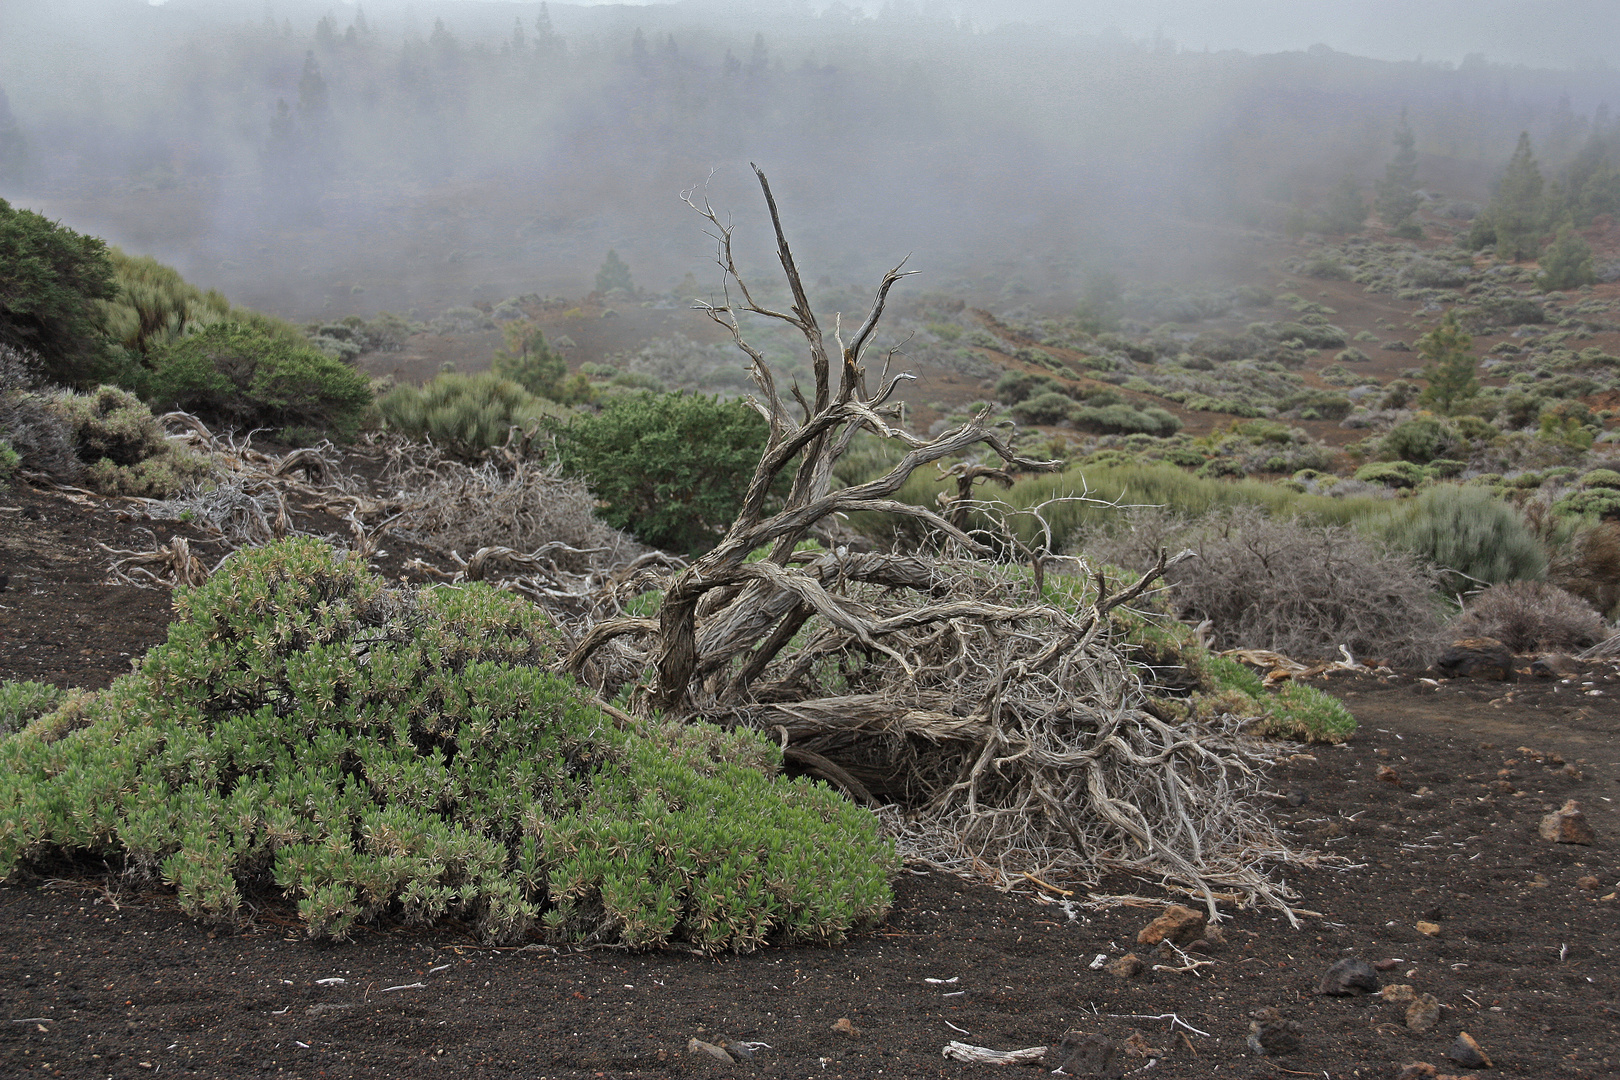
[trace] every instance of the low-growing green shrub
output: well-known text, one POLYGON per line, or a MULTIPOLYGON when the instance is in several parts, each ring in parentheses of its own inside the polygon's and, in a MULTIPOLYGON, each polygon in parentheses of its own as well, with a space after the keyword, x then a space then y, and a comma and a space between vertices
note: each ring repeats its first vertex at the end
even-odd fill
POLYGON ((1449 450, 1456 441, 1445 424, 1436 417, 1425 414, 1406 420, 1390 429, 1380 441, 1380 452, 1386 456, 1419 465, 1425 464, 1449 450))
POLYGON ((1075 401, 1066 394, 1056 391, 1047 391, 1012 405, 1011 414, 1018 423, 1026 425, 1050 425, 1065 421, 1076 407, 1075 401))
POLYGON ((768 436, 766 420, 742 402, 678 393, 658 395, 643 393, 609 400, 598 414, 577 415, 559 435, 558 453, 565 472, 582 477, 604 505, 601 516, 611 526, 629 531, 645 544, 694 554, 712 547, 736 516, 768 436))
POLYGON ((149 359, 152 369, 142 384, 143 397, 160 410, 179 409, 197 414, 206 421, 240 429, 306 427, 328 430, 345 437, 354 435, 373 399, 368 379, 355 368, 312 347, 295 343, 239 321, 224 321, 176 339, 153 350, 149 359))
POLYGON ((0 736, 8 735, 17 731, 30 722, 54 710, 69 692, 52 685, 28 681, 0 682, 0 736))
POLYGON ((236 554, 205 586, 179 592, 168 639, 65 724, 48 717, 0 745, 0 872, 52 850, 123 858, 127 871, 161 877, 192 917, 230 926, 242 920, 245 899, 271 889, 294 901, 309 936, 342 940, 361 921, 400 918, 411 924, 463 917, 487 943, 520 941, 536 923, 551 940, 649 946, 684 940, 702 949, 750 950, 769 940, 830 942, 882 918, 891 900, 892 849, 878 839, 873 818, 824 786, 775 777, 780 752, 767 739, 704 725, 621 730, 571 681, 536 666, 555 661, 560 639, 538 607, 483 585, 393 591, 359 561, 317 540, 299 538, 236 554))
POLYGON ((1440 571, 1446 589, 1455 595, 1477 587, 1521 579, 1532 580, 1544 577, 1548 562, 1546 552, 1518 510, 1481 488, 1441 485, 1426 491, 1393 516, 1382 531, 1388 543, 1417 555, 1440 571))
POLYGON ((1620 491, 1607 487, 1596 487, 1588 489, 1572 491, 1558 498, 1551 506, 1557 514, 1575 517, 1586 517, 1600 519, 1620 519, 1620 491))
POLYGON ((1354 479, 1367 483, 1380 484, 1388 487, 1404 489, 1418 487, 1429 475, 1428 470, 1422 466, 1406 461, 1374 462, 1360 467, 1354 475, 1354 479))
POLYGON ((1252 733, 1275 738, 1289 738, 1308 743, 1342 743, 1356 730, 1356 720, 1342 702, 1314 686, 1289 680, 1269 701, 1267 714, 1247 729, 1252 733))
POLYGON ((467 460, 475 460, 490 448, 505 444, 513 427, 535 429, 544 418, 567 415, 562 408, 531 395, 519 385, 491 373, 469 375, 451 372, 440 375, 420 387, 404 383, 379 399, 376 406, 387 425, 412 438, 429 440, 449 453, 467 460))
POLYGON ((1076 427, 1082 430, 1108 434, 1143 433, 1161 437, 1169 436, 1182 429, 1181 421, 1167 410, 1155 406, 1137 407, 1124 404, 1116 404, 1098 407, 1089 405, 1072 408, 1069 417, 1076 427))
POLYGON ((1065 393, 1064 385, 1051 376, 1034 374, 1021 371, 1007 371, 997 381, 994 388, 996 398, 1004 404, 1015 405, 1048 392, 1065 393))
POLYGON ((214 473, 212 462, 183 445, 169 440, 149 408, 129 392, 109 385, 85 394, 64 391, 49 399, 49 406, 67 427, 80 467, 78 481, 105 495, 166 498, 179 493, 186 485, 202 481, 214 473))

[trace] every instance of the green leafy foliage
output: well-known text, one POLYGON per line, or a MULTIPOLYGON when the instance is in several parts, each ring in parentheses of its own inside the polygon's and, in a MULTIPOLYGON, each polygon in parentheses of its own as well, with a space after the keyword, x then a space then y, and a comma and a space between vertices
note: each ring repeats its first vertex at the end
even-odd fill
POLYGON ((487 449, 505 444, 513 427, 534 428, 545 418, 566 416, 564 409, 536 398, 514 382, 489 372, 476 375, 448 373, 437 376, 422 386, 400 385, 377 401, 378 410, 389 426, 413 438, 427 439, 456 456, 473 461, 487 449))
POLYGON ((1308 743, 1342 743, 1356 730, 1356 720, 1342 702, 1314 686, 1290 681, 1284 684, 1272 700, 1266 716, 1250 727, 1252 733, 1275 738, 1289 738, 1308 743))
POLYGON ((1359 468, 1354 475, 1355 479, 1361 482, 1379 484, 1394 488, 1416 488, 1430 475, 1424 467, 1408 461, 1370 463, 1359 468))
POLYGON ((1425 362, 1423 373, 1427 383, 1420 400, 1444 414, 1449 414, 1459 409, 1478 394, 1477 361, 1472 352, 1472 338, 1460 328, 1455 311, 1448 311, 1438 327, 1418 339, 1417 351, 1425 362))
POLYGON ((1441 571, 1447 590, 1457 594, 1487 584, 1543 578, 1547 569, 1547 554, 1517 509, 1482 489, 1447 485, 1429 489, 1398 513, 1385 525, 1384 536, 1389 543, 1419 556, 1441 571))
POLYGON ((17 208, 0 198, 0 343, 35 355, 41 367, 35 374, 62 385, 92 385, 118 368, 121 358, 107 339, 98 302, 112 299, 117 294, 113 265, 103 241, 70 230, 32 211, 17 208))
POLYGON ((634 296, 637 291, 628 266, 615 250, 609 250, 595 278, 596 291, 604 295, 616 291, 634 296))
POLYGON ((1559 229, 1554 241, 1543 254, 1540 260, 1541 271, 1536 278, 1537 286, 1545 291, 1569 289, 1594 283, 1595 279, 1592 248, 1588 242, 1566 224, 1559 229))
POLYGON ((129 392, 109 385, 85 394, 64 391, 48 399, 48 407, 64 425, 82 469, 76 479, 92 489, 107 495, 167 498, 180 492, 186 485, 213 475, 211 461, 182 445, 170 442, 148 407, 129 392))
POLYGON ((246 897, 272 889, 294 902, 310 937, 342 940, 362 921, 465 919, 487 943, 519 941, 537 924, 549 939, 648 947, 682 940, 705 950, 750 950, 765 942, 833 942, 882 918, 891 901, 892 850, 877 837, 873 818, 822 785, 775 777, 779 753, 766 739, 700 724, 620 731, 572 681, 541 669, 555 660, 560 638, 537 607, 483 585, 394 592, 356 560, 319 541, 299 538, 236 554, 206 585, 179 593, 167 642, 69 718, 57 713, 0 744, 0 874, 33 855, 54 851, 122 855, 129 869, 162 878, 191 916, 227 926, 241 921, 246 897))
POLYGON ((1090 405, 1073 408, 1069 415, 1076 427, 1088 431, 1117 434, 1142 433, 1162 437, 1172 435, 1182 428, 1181 421, 1167 410, 1158 407, 1129 405, 1122 403, 1098 407, 1090 405))
POLYGON ((1540 246, 1540 237, 1537 221, 1543 184, 1543 179, 1533 153, 1529 135, 1521 132, 1515 152, 1508 163, 1487 213, 1495 234, 1496 251, 1499 258, 1513 261, 1536 257, 1540 246))
POLYGON ((577 415, 560 435, 558 451, 564 470, 581 476, 605 505, 601 516, 613 527, 627 530, 649 545, 695 554, 711 547, 735 518, 769 433, 765 420, 745 404, 698 395, 641 393, 608 400, 599 414, 577 415))
POLYGON ((1010 411, 1016 422, 1027 425, 1050 425, 1060 423, 1069 418, 1070 412, 1076 408, 1075 400, 1065 393, 1055 390, 1049 390, 1014 404, 1010 411))
POLYGON ((159 409, 184 409, 212 422, 238 428, 273 427, 308 427, 329 430, 343 437, 353 436, 373 399, 368 379, 358 370, 319 351, 237 321, 218 322, 157 347, 150 358, 152 370, 143 383, 144 397, 159 409))
POLYGON ((132 256, 113 246, 108 252, 118 290, 116 297, 101 306, 107 332, 134 357, 148 357, 158 348, 218 322, 233 321, 246 324, 263 333, 292 345, 305 344, 304 336, 291 324, 257 312, 232 306, 222 294, 213 290, 204 291, 185 281, 178 271, 147 256, 132 256))
POLYGON ((54 710, 70 692, 52 685, 29 681, 0 681, 0 736, 8 735, 17 731, 30 722, 54 710))
POLYGON ((566 362, 561 353, 549 345, 541 329, 530 320, 514 320, 503 327, 504 345, 495 354, 491 370, 498 376, 516 383, 533 395, 561 401, 568 374, 566 362))
POLYGON ((1380 450, 1385 456, 1419 465, 1426 464, 1451 448, 1456 443, 1453 434, 1446 424, 1431 415, 1419 415, 1394 426, 1379 441, 1380 450))
POLYGON ((1376 209, 1387 228, 1397 232, 1412 223, 1411 219, 1421 202, 1417 192, 1417 156, 1415 150, 1415 138, 1404 107, 1392 140, 1397 151, 1386 169, 1385 177, 1377 186, 1376 209))

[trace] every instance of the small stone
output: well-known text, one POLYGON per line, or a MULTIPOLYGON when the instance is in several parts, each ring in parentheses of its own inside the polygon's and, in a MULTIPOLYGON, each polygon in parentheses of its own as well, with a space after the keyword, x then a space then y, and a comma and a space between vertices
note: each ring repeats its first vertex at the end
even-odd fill
POLYGON ((1594 833, 1577 801, 1569 799, 1560 810, 1543 817, 1538 830, 1542 838, 1557 843, 1591 845, 1595 839, 1594 833))
POLYGON ((1295 1052, 1300 1046, 1300 1025, 1295 1021, 1287 1019, 1252 1020, 1246 1042, 1252 1051, 1261 1056, 1275 1056, 1295 1052))
POLYGON ((1554 652, 1542 655, 1531 663, 1531 672, 1539 678, 1549 678, 1561 676, 1573 676, 1579 674, 1581 670, 1579 665, 1566 655, 1554 652))
POLYGON ((1080 1077, 1119 1077, 1123 1071, 1123 1063, 1118 1060, 1121 1048, 1117 1043, 1099 1034, 1069 1031, 1057 1045, 1049 1047, 1042 1059, 1042 1066, 1049 1071, 1061 1070, 1067 1074, 1080 1077))
POLYGON ((860 1034, 860 1030, 847 1017, 841 1017, 831 1025, 831 1030, 851 1036, 855 1036, 860 1034))
POLYGON ((1434 1065, 1426 1062, 1415 1062, 1404 1065, 1394 1080, 1432 1080, 1436 1075, 1437 1071, 1434 1065))
POLYGON ((1330 996, 1355 996, 1379 991, 1379 978, 1371 965, 1359 958, 1347 957, 1333 964, 1322 977, 1317 990, 1318 994, 1330 996))
POLYGON ((727 1050, 714 1044, 692 1037, 689 1041, 687 1048, 690 1053, 701 1053, 706 1054, 726 1063, 735 1063, 735 1060, 727 1050))
POLYGON ((1595 891, 1602 886, 1600 879, 1593 875, 1585 875, 1577 880, 1577 886, 1582 889, 1588 891, 1595 891))
POLYGON ((1142 972, 1145 966, 1144 962, 1133 953, 1128 953, 1109 962, 1104 968, 1107 973, 1122 979, 1134 977, 1142 972))
POLYGON ((1488 638, 1476 638, 1457 641, 1436 661, 1436 667, 1443 676, 1449 678, 1466 677, 1498 681, 1515 682, 1517 678, 1513 654, 1499 640, 1488 638))
POLYGON ((1189 941, 1202 935, 1206 922, 1205 914, 1178 904, 1172 904, 1158 917, 1140 931, 1137 937, 1138 944, 1153 945, 1166 940, 1176 943, 1189 941))
POLYGON ((1286 806, 1293 807, 1297 807, 1305 805, 1309 802, 1309 795, 1305 792, 1296 790, 1288 793, 1285 797, 1284 801, 1286 806))
POLYGON ((1447 1057, 1466 1068, 1490 1068, 1493 1063, 1474 1038, 1466 1032, 1461 1032, 1447 1052, 1447 1057))
POLYGON ((1429 937, 1439 937, 1441 932, 1441 927, 1436 923, 1428 921, 1417 921, 1414 928, 1420 933, 1429 937))
POLYGON ((1398 966, 1403 961, 1398 958, 1386 958, 1375 962, 1372 966, 1379 972, 1388 971, 1398 966))
POLYGON ((1419 994, 1407 1006, 1405 1013, 1405 1022, 1408 1029, 1417 1032, 1425 1032, 1431 1029, 1439 1022, 1442 1006, 1432 994, 1419 994))
POLYGON ((1499 794, 1513 794, 1517 790, 1511 782, 1505 779, 1497 779, 1489 782, 1486 786, 1491 790, 1499 794))
POLYGON ((1412 986, 1404 984, 1393 984, 1382 988, 1378 994, 1381 999, 1395 1005, 1404 1006, 1415 1000, 1418 995, 1412 986))

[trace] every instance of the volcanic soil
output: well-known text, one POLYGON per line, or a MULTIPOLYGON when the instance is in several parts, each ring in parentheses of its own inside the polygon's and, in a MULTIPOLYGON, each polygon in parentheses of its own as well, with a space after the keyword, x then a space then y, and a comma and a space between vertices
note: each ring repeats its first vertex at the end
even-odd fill
MULTIPOLYGON (((1133 1042, 1124 1067, 1158 1077, 1395 1077, 1406 1064, 1428 1061, 1442 1074, 1551 1078, 1620 1077, 1620 977, 1616 977, 1620 816, 1620 670, 1590 665, 1579 674, 1503 684, 1459 680, 1434 686, 1412 675, 1344 675, 1327 682, 1361 721, 1350 744, 1286 750, 1269 777, 1271 812, 1295 847, 1324 855, 1321 866, 1277 871, 1297 895, 1294 927, 1279 911, 1222 906, 1227 942, 1213 951, 1161 956, 1135 936, 1174 896, 1153 882, 1110 879, 1065 899, 1035 885, 1010 895, 978 882, 911 867, 897 877, 895 909, 883 926, 835 948, 767 948, 745 956, 481 947, 464 927, 369 927, 341 946, 307 942, 291 909, 266 901, 245 933, 218 936, 181 915, 166 890, 136 886, 100 862, 36 864, 0 888, 0 1075, 98 1078, 157 1076, 799 1077, 944 1077, 1031 1074, 1022 1068, 958 1063, 941 1055, 952 1040, 1004 1051, 1056 1043, 1069 1030, 1133 1042), (1384 985, 1403 984, 1442 1003, 1438 1025, 1423 1033, 1409 1029, 1399 1008, 1375 996, 1327 997, 1313 993, 1327 967, 1348 956, 1374 963, 1384 985), (1300 1026, 1296 1051, 1262 1058, 1245 1044, 1254 1014, 1268 1008, 1300 1026), (1580 802, 1597 837, 1591 845, 1555 844, 1538 836, 1538 821, 1571 798, 1580 802), (1471 1071, 1445 1057, 1460 1031, 1472 1034, 1494 1065, 1471 1071), (693 1038, 714 1044, 758 1043, 751 1061, 728 1064, 688 1045, 693 1038), (1102 965, 1132 951, 1146 962, 1135 977, 1110 975, 1102 965), (1130 905, 1093 906, 1089 893, 1136 894, 1130 905)), ((167 594, 105 583, 109 548, 146 547, 139 525, 15 481, 0 496, 0 677, 102 687, 166 634, 167 594)))

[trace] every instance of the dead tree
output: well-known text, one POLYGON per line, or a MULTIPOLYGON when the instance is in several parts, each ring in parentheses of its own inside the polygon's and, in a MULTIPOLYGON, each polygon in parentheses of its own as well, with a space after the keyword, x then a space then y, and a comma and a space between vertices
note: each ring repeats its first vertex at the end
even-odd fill
POLYGON ((886 804, 889 824, 908 852, 938 865, 986 870, 1007 882, 1023 874, 1094 874, 1109 866, 1172 879, 1214 908, 1216 886, 1282 903, 1281 895, 1256 868, 1257 854, 1287 856, 1263 820, 1244 808, 1257 779, 1225 734, 1166 722, 1146 713, 1139 673, 1116 641, 1110 613, 1141 595, 1163 568, 1121 589, 1098 574, 1069 580, 1066 602, 1053 603, 1043 573, 1049 553, 970 526, 973 481, 1060 468, 1063 462, 1022 456, 990 423, 988 407, 961 426, 925 440, 899 426, 894 394, 908 374, 891 372, 892 349, 874 378, 866 363, 891 290, 907 274, 902 264, 884 275, 867 316, 846 342, 835 316, 831 343, 811 308, 766 177, 756 168, 792 302, 785 312, 763 304, 734 261, 731 226, 691 190, 682 197, 711 227, 726 288, 723 303, 700 305, 745 352, 770 434, 737 518, 717 546, 664 580, 657 618, 620 615, 599 620, 579 637, 566 666, 596 684, 642 677, 637 711, 756 727, 782 741, 786 757, 867 802, 886 804), (798 552, 798 543, 829 518, 864 510, 920 518, 938 543, 911 553, 798 552), (807 345, 816 384, 808 396, 795 384, 785 396, 763 354, 743 334, 742 313, 777 320, 797 330, 807 345), (861 430, 902 443, 908 452, 888 473, 865 483, 834 490, 831 469, 861 430), (917 470, 977 454, 950 467, 959 489, 941 513, 891 498, 917 470), (780 507, 771 502, 778 477, 792 481, 780 507), (1008 563, 1009 550, 1032 569, 1008 563))

